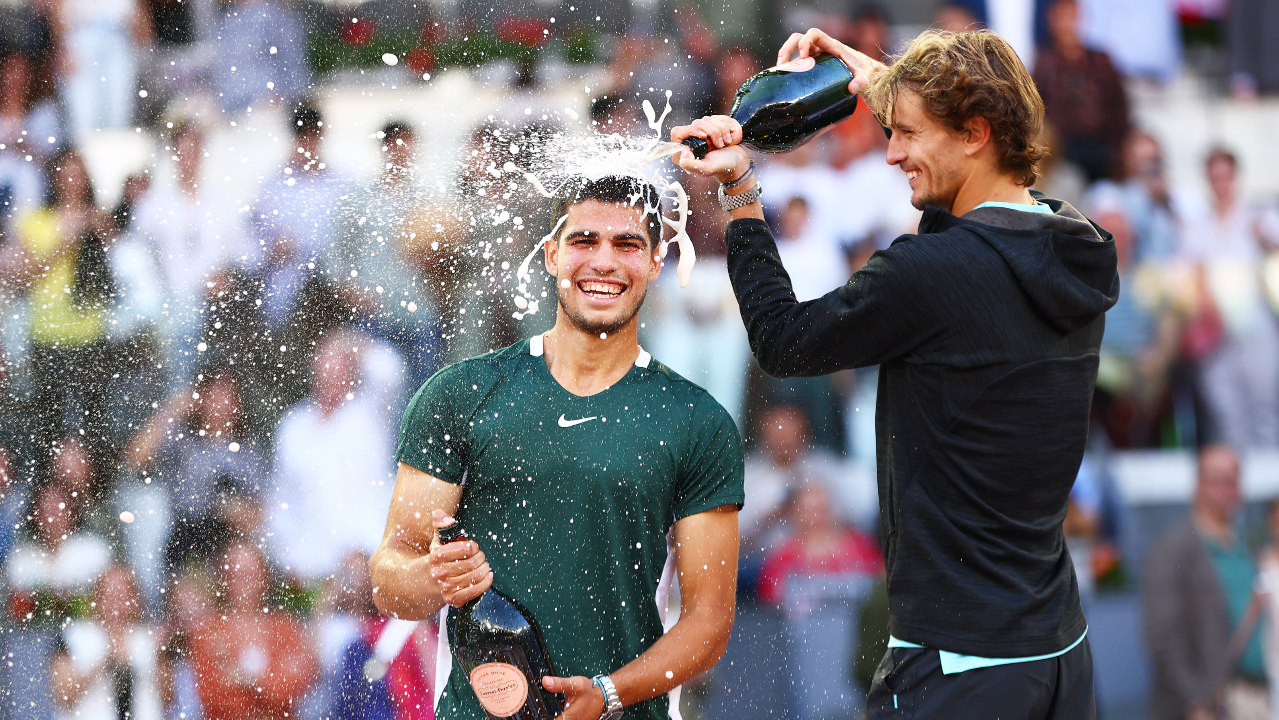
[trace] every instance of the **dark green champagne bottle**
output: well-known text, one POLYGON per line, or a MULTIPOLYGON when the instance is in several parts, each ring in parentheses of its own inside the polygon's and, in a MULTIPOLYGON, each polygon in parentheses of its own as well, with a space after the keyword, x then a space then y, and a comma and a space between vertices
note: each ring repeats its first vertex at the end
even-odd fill
MULTIPOLYGON (((736 92, 730 115, 742 125, 743 145, 762 152, 779 153, 791 151, 815 137, 821 130, 852 115, 857 105, 857 96, 848 92, 848 85, 854 76, 845 64, 834 55, 820 54, 809 58, 795 60, 759 73, 742 84, 736 92)), ((701 138, 692 137, 683 141, 698 159, 705 157, 711 146, 701 138)))
MULTIPOLYGON (((479 701, 489 718, 520 720, 552 720, 563 712, 564 695, 544 690, 541 683, 543 677, 556 675, 540 630, 531 614, 515 601, 490 587, 482 595, 459 608, 449 609, 447 628, 450 644, 479 701)), ((441 543, 460 541, 468 537, 457 522, 438 531, 441 543)))

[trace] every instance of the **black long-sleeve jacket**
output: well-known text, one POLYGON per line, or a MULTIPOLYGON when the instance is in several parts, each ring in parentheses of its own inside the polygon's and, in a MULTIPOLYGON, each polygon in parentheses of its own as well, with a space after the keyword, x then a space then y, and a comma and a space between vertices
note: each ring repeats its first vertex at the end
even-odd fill
POLYGON ((1113 239, 1066 203, 1041 198, 1054 214, 984 207, 959 218, 932 206, 924 212, 918 235, 905 235, 877 254, 843 286, 814 301, 797 303, 766 223, 756 220, 734 220, 727 231, 729 273, 755 356, 765 372, 779 377, 823 374, 846 368, 881 364, 876 415, 878 481, 893 636, 929 647, 983 657, 1020 657, 1058 652, 1080 637, 1086 626, 1062 529, 1068 499, 1084 450, 1106 311, 1117 300, 1119 285, 1113 239))

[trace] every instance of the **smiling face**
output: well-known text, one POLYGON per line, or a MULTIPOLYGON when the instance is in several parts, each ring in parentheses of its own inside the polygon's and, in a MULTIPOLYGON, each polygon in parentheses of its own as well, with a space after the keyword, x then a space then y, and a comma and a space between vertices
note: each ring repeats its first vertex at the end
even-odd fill
POLYGON ((640 207, 596 200, 588 200, 569 206, 556 242, 546 244, 546 269, 556 277, 558 301, 564 317, 576 328, 591 335, 610 334, 634 322, 645 297, 648 283, 657 278, 661 268, 646 230, 644 210, 640 207))
POLYGON ((969 160, 959 134, 925 111, 919 96, 913 91, 903 88, 897 96, 893 109, 893 127, 886 160, 906 172, 912 190, 911 203, 918 211, 930 204, 951 212, 965 174, 965 167, 969 160))

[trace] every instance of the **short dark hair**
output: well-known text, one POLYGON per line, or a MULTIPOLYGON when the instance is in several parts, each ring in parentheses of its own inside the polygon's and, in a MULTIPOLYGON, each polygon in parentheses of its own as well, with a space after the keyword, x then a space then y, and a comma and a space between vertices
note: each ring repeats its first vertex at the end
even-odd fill
POLYGON ((653 184, 637 176, 613 175, 592 179, 579 175, 567 179, 556 192, 552 201, 551 224, 558 237, 558 231, 555 227, 571 206, 590 200, 633 206, 645 211, 645 230, 650 240, 650 246, 654 247, 661 241, 662 229, 659 192, 653 184))
POLYGON ((381 139, 383 143, 392 144, 398 139, 403 138, 407 139, 415 136, 415 132, 412 126, 408 122, 397 120, 393 120, 386 123, 381 130, 381 139))
POLYGON ((323 117, 319 109, 309 99, 298 103, 292 114, 292 129, 295 137, 311 133, 319 133, 323 125, 323 117))

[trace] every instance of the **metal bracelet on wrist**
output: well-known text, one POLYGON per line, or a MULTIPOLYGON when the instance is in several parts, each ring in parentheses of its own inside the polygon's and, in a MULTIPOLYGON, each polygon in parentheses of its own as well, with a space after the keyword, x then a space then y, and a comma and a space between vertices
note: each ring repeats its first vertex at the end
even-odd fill
POLYGON ((721 185, 718 194, 719 201, 722 209, 726 212, 745 206, 758 201, 762 194, 762 185, 756 180, 754 188, 748 192, 731 195, 726 194, 724 190, 725 186, 721 185))
POLYGON ((623 713, 623 706, 613 683, 609 677, 603 674, 595 676, 592 680, 593 684, 600 689, 604 696, 606 705, 604 710, 599 720, 620 720, 623 713))

